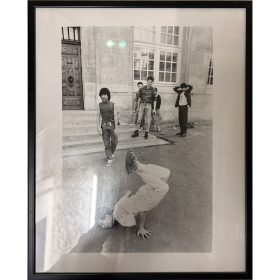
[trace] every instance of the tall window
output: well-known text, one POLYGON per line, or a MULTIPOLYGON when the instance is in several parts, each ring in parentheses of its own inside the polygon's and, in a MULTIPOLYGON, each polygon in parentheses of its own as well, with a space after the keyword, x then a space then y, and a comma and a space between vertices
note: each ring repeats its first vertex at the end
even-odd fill
POLYGON ((159 81, 162 82, 176 82, 177 74, 178 53, 174 52, 162 51, 160 51, 159 71, 159 81))
POLYGON ((178 46, 179 44, 179 26, 161 26, 161 32, 160 41, 163 45, 164 44, 175 46, 178 46))
POLYGON ((136 26, 134 29, 134 49, 133 72, 134 81, 137 82, 146 80, 147 76, 151 75, 154 76, 155 82, 162 84, 178 83, 178 79, 180 75, 180 62, 182 50, 180 45, 182 40, 180 38, 182 35, 179 26, 160 26, 140 27, 136 26))
POLYGON ((154 66, 155 50, 147 48, 138 47, 134 47, 134 63, 133 67, 134 75, 134 80, 137 81, 145 81, 149 75, 154 76, 154 66))
POLYGON ((156 31, 155 26, 135 26, 134 31, 134 40, 137 41, 145 42, 150 43, 155 43, 155 33, 156 31))
POLYGON ((208 75, 207 85, 213 85, 213 62, 211 57, 209 64, 208 75))
POLYGON ((62 40, 65 41, 80 41, 80 28, 78 27, 62 27, 62 40))

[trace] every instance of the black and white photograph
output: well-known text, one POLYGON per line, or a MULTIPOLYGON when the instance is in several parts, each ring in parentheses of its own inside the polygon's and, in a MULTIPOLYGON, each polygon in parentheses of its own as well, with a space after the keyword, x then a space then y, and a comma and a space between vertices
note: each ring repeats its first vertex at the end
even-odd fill
POLYGON ((38 134, 37 155, 37 175, 38 185, 36 218, 38 217, 36 247, 38 270, 59 271, 59 257, 66 253, 150 253, 173 252, 211 252, 212 248, 212 111, 213 59, 212 54, 213 44, 211 27, 163 26, 137 26, 127 27, 61 27, 62 97, 62 160, 61 187, 48 198, 49 194, 40 193, 40 185, 48 183, 44 180, 43 152, 46 130, 38 134), (50 252, 46 255, 41 246, 51 239, 50 252), (46 198, 47 216, 39 209, 46 198), (48 230, 48 215, 52 216, 52 230, 48 230), (48 207, 52 203, 52 212, 48 207))
POLYGON ((34 273, 94 273, 175 272, 242 272, 246 271, 245 176, 245 95, 246 9, 215 9, 89 8, 40 8, 36 8, 36 113, 34 171, 34 229, 34 273))

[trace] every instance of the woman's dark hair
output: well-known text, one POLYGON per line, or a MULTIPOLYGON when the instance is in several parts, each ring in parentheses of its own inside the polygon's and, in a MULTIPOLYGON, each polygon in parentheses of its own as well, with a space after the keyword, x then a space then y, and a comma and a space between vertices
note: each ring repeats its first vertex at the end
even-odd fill
POLYGON ((154 89, 157 93, 158 91, 158 90, 155 86, 154 89))
POLYGON ((108 88, 101 88, 99 94, 100 98, 102 94, 103 95, 107 95, 108 96, 108 100, 110 100, 111 96, 110 92, 108 88))
POLYGON ((147 79, 147 81, 150 80, 153 82, 154 82, 154 77, 152 76, 148 76, 147 79))
POLYGON ((143 85, 143 83, 142 82, 138 82, 137 85, 137 86, 141 84, 143 85))

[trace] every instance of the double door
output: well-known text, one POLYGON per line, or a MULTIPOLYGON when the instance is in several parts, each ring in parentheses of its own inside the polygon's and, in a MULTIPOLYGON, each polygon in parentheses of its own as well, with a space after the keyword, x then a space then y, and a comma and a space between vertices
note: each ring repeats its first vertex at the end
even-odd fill
POLYGON ((83 96, 81 68, 81 49, 80 44, 76 43, 77 44, 71 43, 62 43, 62 110, 79 110, 83 109, 83 96))

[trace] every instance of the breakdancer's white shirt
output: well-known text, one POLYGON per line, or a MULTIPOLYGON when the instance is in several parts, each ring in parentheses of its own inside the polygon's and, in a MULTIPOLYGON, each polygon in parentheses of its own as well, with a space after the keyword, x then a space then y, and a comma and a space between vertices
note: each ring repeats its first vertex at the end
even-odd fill
POLYGON ((125 195, 117 202, 114 208, 113 214, 115 219, 123 226, 130 227, 136 225, 135 216, 140 212, 148 211, 152 209, 159 204, 170 188, 166 182, 171 174, 169 169, 152 164, 143 164, 139 163, 138 168, 136 172, 143 180, 146 184, 140 187, 134 195, 129 196, 125 195))

